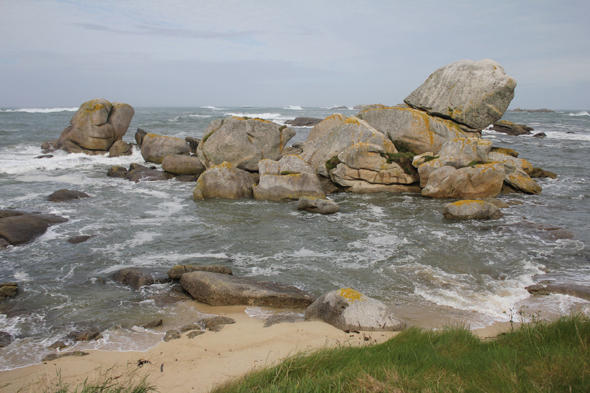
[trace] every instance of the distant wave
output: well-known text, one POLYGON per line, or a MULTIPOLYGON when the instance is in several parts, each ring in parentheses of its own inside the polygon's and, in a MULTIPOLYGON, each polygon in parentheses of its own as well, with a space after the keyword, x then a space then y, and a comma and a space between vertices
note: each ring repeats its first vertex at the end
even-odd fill
POLYGON ((267 120, 279 120, 292 119, 292 117, 288 117, 284 116, 279 113, 227 113, 227 115, 232 116, 240 117, 259 118, 267 120))
POLYGON ((590 112, 589 114, 587 111, 580 111, 582 112, 574 113, 569 113, 570 116, 590 116, 590 112))
POLYGON ((202 106, 201 108, 205 109, 218 110, 223 110, 223 108, 219 108, 212 106, 202 106))
POLYGON ((75 112, 80 108, 76 107, 71 107, 73 108, 30 108, 14 109, 0 110, 0 112, 14 112, 35 113, 44 113, 63 112, 68 111, 75 112))
POLYGON ((208 115, 192 114, 187 115, 190 117, 198 117, 207 118, 212 117, 212 115, 208 115))
POLYGON ((284 108, 284 109, 293 110, 302 110, 304 109, 300 106, 296 105, 289 105, 284 108))

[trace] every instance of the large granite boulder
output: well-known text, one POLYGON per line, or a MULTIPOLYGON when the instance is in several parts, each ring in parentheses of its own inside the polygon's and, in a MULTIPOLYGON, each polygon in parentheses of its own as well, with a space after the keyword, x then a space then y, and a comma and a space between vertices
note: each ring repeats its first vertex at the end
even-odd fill
POLYGON ((504 164, 508 168, 510 166, 514 167, 514 169, 519 169, 523 171, 528 174, 533 172, 533 165, 527 160, 515 157, 512 155, 502 153, 498 151, 493 151, 489 153, 488 158, 489 161, 500 162, 504 164))
POLYGON ((201 162, 197 156, 177 155, 169 155, 164 158, 162 162, 162 169, 167 172, 177 175, 198 175, 204 172, 206 168, 201 162))
POLYGON ((116 272, 113 278, 115 282, 118 282, 131 287, 136 290, 144 286, 169 282, 171 280, 167 274, 150 269, 144 268, 125 268, 116 272))
POLYGON ((401 331, 406 327, 406 323, 402 321, 397 317, 392 309, 381 302, 375 299, 366 296, 350 288, 343 288, 323 295, 307 308, 305 315, 305 320, 320 320, 332 325, 337 328, 343 330, 388 331, 401 331))
POLYGON ((190 148, 186 141, 182 139, 168 136, 164 136, 151 133, 148 133, 143 136, 141 146, 141 154, 146 162, 152 162, 157 164, 161 164, 166 156, 173 155, 190 155, 190 148))
POLYGON ((57 143, 57 147, 71 153, 104 154, 108 152, 114 142, 121 140, 127 131, 129 125, 134 114, 134 109, 127 104, 114 102, 112 103, 103 99, 95 99, 82 104, 79 109, 70 121, 71 126, 67 127, 62 133, 57 143))
POLYGON ((505 112, 514 96, 516 81, 506 73, 500 65, 492 60, 487 59, 479 61, 463 60, 452 63, 437 70, 419 87, 403 101, 410 107, 424 111, 434 116, 451 119, 472 128, 480 130, 499 120, 505 112))
POLYGON ((452 166, 456 168, 460 168, 475 163, 484 163, 490 161, 489 156, 493 145, 491 141, 479 138, 457 138, 445 143, 440 150, 436 159, 430 160, 419 165, 418 170, 420 178, 420 186, 425 187, 428 181, 430 174, 435 170, 444 166, 452 166))
POLYGON ((504 166, 500 163, 488 163, 457 169, 451 166, 445 166, 432 172, 429 177, 428 182, 422 191, 422 195, 427 197, 438 198, 472 199, 491 198, 498 196, 502 189, 505 175, 504 166))
POLYGON ((503 214, 498 207, 491 203, 480 200, 461 200, 444 206, 443 211, 443 216, 448 219, 460 220, 483 219, 496 219, 501 218, 503 214))
POLYGON ((297 200, 303 196, 326 198, 321 184, 314 170, 304 161, 298 156, 291 155, 281 158, 279 162, 267 159, 260 161, 259 165, 260 177, 259 184, 253 188, 253 198, 277 201, 292 200, 297 200))
POLYGON ((237 305, 243 305, 284 308, 299 308, 308 307, 316 298, 310 293, 288 285, 271 282, 260 282, 250 278, 243 278, 230 275, 207 272, 193 272, 183 274, 180 281, 182 287, 196 300, 214 306, 237 305))
POLYGON ((366 193, 386 191, 395 192, 421 192, 417 185, 408 187, 408 185, 419 182, 418 173, 412 165, 411 154, 403 153, 387 153, 382 146, 366 143, 357 143, 342 151, 332 163, 337 166, 329 171, 330 177, 334 183, 346 188, 347 192, 360 193, 366 193))
POLYGON ((238 168, 227 162, 223 162, 222 164, 211 167, 201 174, 193 191, 193 199, 200 199, 220 198, 225 199, 239 199, 253 196, 253 187, 255 183, 255 177, 248 172, 238 168))
POLYGON ((133 146, 130 144, 121 140, 117 140, 119 141, 115 141, 109 150, 109 157, 113 157, 128 156, 133 154, 133 146))
POLYGON ((330 132, 334 128, 341 125, 346 121, 347 117, 341 114, 337 113, 326 118, 316 125, 311 129, 307 140, 308 142, 312 140, 322 136, 330 132))
POLYGON ((301 157, 304 161, 308 162, 317 173, 325 177, 329 177, 327 162, 351 146, 357 143, 366 143, 376 145, 382 148, 385 153, 397 153, 395 146, 385 135, 371 127, 367 122, 353 116, 348 118, 342 123, 336 126, 314 139, 309 140, 305 143, 301 157))
POLYGON ((238 168, 250 171, 258 171, 258 162, 264 159, 278 160, 286 144, 296 133, 293 129, 265 120, 229 116, 223 119, 214 120, 207 128, 203 134, 203 138, 197 148, 197 154, 202 163, 208 168, 227 162, 238 168))
POLYGON ((425 112, 401 106, 389 107, 380 106, 362 111, 357 115, 377 130, 386 135, 393 141, 401 141, 407 143, 415 154, 430 152, 438 153, 444 143, 456 138, 464 138, 481 135, 475 130, 447 119, 430 116, 425 112))
POLYGON ((525 172, 519 169, 514 169, 516 170, 506 173, 504 181, 511 187, 517 190, 527 194, 540 194, 543 188, 525 172))

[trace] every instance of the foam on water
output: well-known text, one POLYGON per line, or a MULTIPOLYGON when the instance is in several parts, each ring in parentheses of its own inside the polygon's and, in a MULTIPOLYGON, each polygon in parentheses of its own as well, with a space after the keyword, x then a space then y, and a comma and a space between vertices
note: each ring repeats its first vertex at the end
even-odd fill
POLYGON ((302 110, 304 109, 300 106, 296 105, 289 105, 283 109, 292 110, 302 110))
POLYGON ((0 112, 4 112, 9 113, 11 112, 16 113, 20 112, 25 113, 39 113, 43 114, 59 112, 74 112, 78 111, 79 107, 71 107, 69 108, 30 108, 12 109, 0 110, 0 112))
POLYGON ((241 117, 258 118, 266 120, 279 121, 293 120, 296 117, 292 116, 287 116, 280 113, 268 113, 270 112, 262 113, 246 113, 232 112, 225 114, 229 116, 241 117))
POLYGON ((569 116, 590 116, 590 112, 589 114, 587 111, 580 111, 582 112, 573 113, 569 113, 569 116))

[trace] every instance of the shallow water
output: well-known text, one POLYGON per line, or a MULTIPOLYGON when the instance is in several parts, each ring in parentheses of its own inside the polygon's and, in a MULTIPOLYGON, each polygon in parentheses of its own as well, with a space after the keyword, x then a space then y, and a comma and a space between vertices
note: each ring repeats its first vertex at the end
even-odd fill
MULTIPOLYGON (((229 267, 238 275, 292 284, 318 295, 342 287, 351 287, 394 306, 410 323, 434 326, 450 319, 460 320, 475 327, 509 319, 509 314, 526 306, 547 316, 588 309, 590 303, 559 294, 532 300, 524 287, 542 279, 590 284, 589 226, 590 218, 588 171, 584 159, 590 145, 590 116, 582 112, 536 113, 507 113, 504 119, 533 126, 536 132, 546 132, 547 138, 515 137, 484 130, 484 136, 497 146, 513 148, 535 165, 560 174, 556 180, 539 179, 544 191, 538 196, 512 195, 501 198, 522 203, 506 209, 504 218, 494 221, 451 222, 442 219, 442 208, 449 201, 425 199, 413 194, 331 195, 340 206, 340 213, 326 217, 296 210, 295 204, 252 200, 192 201, 192 184, 173 181, 136 183, 105 177, 109 166, 144 162, 140 154, 121 158, 91 157, 80 154, 55 153, 53 158, 39 160, 41 142, 57 138, 75 112, 39 110, 12 112, 0 109, 0 208, 41 211, 69 217, 69 222, 51 227, 47 233, 32 243, 0 252, 0 282, 18 282, 22 293, 0 305, 0 329, 18 337, 14 344, 0 350, 0 370, 36 363, 48 351, 44 348, 73 329, 90 325, 108 329, 101 341, 83 345, 112 350, 142 350, 160 342, 163 329, 146 333, 134 326, 162 317, 169 328, 199 317, 176 305, 159 305, 172 284, 160 285, 135 291, 109 280, 115 270, 130 266, 151 267, 165 272, 175 264, 221 264, 229 267), (61 187, 83 191, 93 197, 69 203, 52 203, 45 198, 61 187), (527 223, 558 226, 573 232, 575 239, 551 240, 546 232, 529 227, 527 223), (89 241, 72 246, 66 239, 76 235, 93 235, 89 241)), ((124 141, 132 142, 137 127, 162 135, 199 138, 212 120, 232 113, 265 118, 281 123, 297 116, 326 117, 334 112, 324 108, 138 108, 124 141)), ((292 142, 306 140, 310 128, 298 128, 292 142)), ((250 309, 251 315, 264 314, 264 310, 250 309)))

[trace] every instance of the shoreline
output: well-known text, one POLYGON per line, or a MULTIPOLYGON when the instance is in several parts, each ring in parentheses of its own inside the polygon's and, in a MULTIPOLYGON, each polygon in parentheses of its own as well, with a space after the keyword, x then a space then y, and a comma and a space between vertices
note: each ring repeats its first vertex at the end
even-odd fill
MULTIPOLYGON (((325 347, 360 346, 382 343, 400 332, 374 332, 346 333, 326 323, 318 321, 301 321, 281 323, 263 328, 264 320, 249 317, 244 306, 211 307, 199 304, 195 308, 202 312, 235 318, 236 324, 227 325, 219 332, 209 331, 190 340, 184 332, 179 339, 160 343, 146 351, 130 351, 126 352, 89 350, 86 356, 71 356, 20 368, 0 372, 0 392, 37 392, 55 385, 59 379, 73 388, 87 380, 91 382, 106 374, 114 378, 123 380, 131 375, 135 378, 148 377, 148 382, 155 385, 159 392, 207 392, 216 386, 238 377, 250 371, 273 365, 292 355, 325 347), (137 363, 143 363, 140 368, 137 363)), ((510 322, 498 322, 484 328, 472 330, 482 339, 488 339, 510 329, 510 322)))

